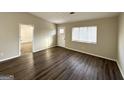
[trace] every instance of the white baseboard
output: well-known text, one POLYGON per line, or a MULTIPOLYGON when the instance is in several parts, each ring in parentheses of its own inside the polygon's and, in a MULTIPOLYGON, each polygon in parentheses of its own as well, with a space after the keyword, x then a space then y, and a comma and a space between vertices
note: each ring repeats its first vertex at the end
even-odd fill
POLYGON ((120 65, 119 66, 119 61, 117 61, 117 64, 122 75, 122 76, 124 80, 124 73, 120 65))
MULTIPOLYGON (((105 57, 98 55, 86 52, 75 49, 70 48, 66 47, 64 47, 64 48, 75 51, 82 53, 83 53, 94 56, 106 59, 116 62, 118 61, 115 59, 113 59, 105 57)), ((60 47, 61 47, 61 46, 60 45, 60 47)))
MULTIPOLYGON (((19 57, 21 55, 18 55, 11 57, 0 60, 0 62, 6 61, 12 59, 19 57)), ((51 48, 56 47, 56 46, 57 45, 46 48, 35 51, 34 52, 42 51, 43 50, 51 48)))
MULTIPOLYGON (((120 71, 123 78, 124 80, 124 72, 119 64, 119 61, 115 60, 117 59, 112 59, 105 57, 93 54, 81 51, 74 49, 66 47, 63 47, 64 48, 75 51, 82 53, 89 54, 87 55, 92 55, 98 57, 106 59, 111 60, 117 63, 117 65, 120 71)), ((61 47, 61 46, 56 45, 59 47, 61 47)))
MULTIPOLYGON (((66 47, 62 47, 64 48, 75 51, 82 53, 88 54, 91 55, 102 58, 111 60, 115 62, 117 62, 117 64, 121 73, 123 78, 124 78, 124 74, 122 69, 121 66, 120 66, 118 61, 114 59, 112 59, 105 57, 93 54, 86 52, 81 51, 74 49, 66 47)), ((21 55, 18 55, 4 59, 0 60, 0 62, 6 61, 12 59, 19 57, 21 55)), ((42 51, 43 50, 51 48, 58 46, 59 45, 54 45, 56 46, 53 46, 46 48, 35 51, 34 52, 42 51)), ((59 47, 61 47, 60 45, 59 47)))
POLYGON ((0 62, 6 61, 12 59, 19 57, 21 55, 18 55, 11 57, 0 60, 0 62))
POLYGON ((50 46, 52 47, 45 48, 38 50, 33 51, 33 53, 34 53, 44 50, 51 48, 56 47, 56 45, 54 46, 50 46))

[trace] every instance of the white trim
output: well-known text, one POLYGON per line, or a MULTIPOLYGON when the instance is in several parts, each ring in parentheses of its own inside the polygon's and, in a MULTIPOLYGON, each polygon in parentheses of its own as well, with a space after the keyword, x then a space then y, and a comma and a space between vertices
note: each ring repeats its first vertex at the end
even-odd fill
POLYGON ((34 51, 34 53, 44 50, 51 48, 56 47, 56 46, 57 45, 46 48, 41 49, 37 50, 34 51))
MULTIPOLYGON (((1 62, 12 59, 19 57, 20 57, 20 55, 16 55, 16 56, 11 57, 0 60, 0 62, 1 62)), ((50 48, 57 47, 55 46, 57 45, 46 48, 35 51, 34 52, 34 53, 40 51, 45 50, 50 48)))
MULTIPOLYGON (((64 48, 75 51, 82 53, 83 53, 95 56, 102 58, 111 60, 117 62, 117 64, 122 75, 122 76, 124 80, 124 74, 122 69, 120 65, 119 66, 119 61, 116 61, 118 60, 108 58, 101 56, 89 53, 80 51, 78 50, 66 47, 63 47, 64 48)), ((18 55, 4 59, 0 60, 0 62, 2 62, 12 59, 19 57, 21 56, 19 55, 18 55)), ((58 46, 58 47, 62 47, 61 46, 56 45, 54 46, 50 46, 52 47, 42 49, 35 51, 34 52, 34 53, 44 50, 58 46)))
POLYGON ((76 42, 89 44, 97 44, 97 42, 93 42, 83 41, 76 40, 72 40, 72 42, 76 42))
POLYGON ((124 80, 124 73, 120 65, 119 66, 119 61, 117 61, 117 64, 122 75, 122 76, 124 80))
POLYGON ((93 25, 95 26, 86 26, 76 27, 72 27, 72 32, 71 30, 72 34, 71 37, 72 37, 72 42, 77 42, 90 44, 97 44, 98 39, 97 41, 98 37, 98 34, 97 36, 98 32, 98 28, 97 25, 93 25), (96 42, 89 41, 77 40, 73 40, 73 39, 72 35, 73 37, 73 29, 75 28, 79 28, 79 31, 81 27, 82 29, 82 27, 86 27, 88 30, 88 27, 96 27, 96 42))
POLYGON ((35 26, 33 25, 32 24, 33 28, 33 31, 32 35, 33 33, 32 38, 32 54, 34 51, 34 36, 35 26))
POLYGON ((64 45, 60 47, 65 47, 65 27, 58 27, 57 30, 57 45, 59 45, 59 38, 58 38, 61 33, 59 31, 60 29, 64 29, 64 33, 61 34, 64 34, 64 45))
POLYGON ((11 57, 0 60, 0 62, 6 61, 12 59, 19 57, 21 55, 18 55, 11 57))
MULTIPOLYGON (((75 49, 70 48, 66 47, 62 47, 64 48, 75 51, 82 53, 83 53, 94 56, 106 59, 111 60, 115 62, 117 62, 117 60, 116 59, 112 59, 107 57, 105 57, 98 55, 86 52, 75 49)), ((61 46, 60 45, 60 47, 61 47, 61 46)))
MULTIPOLYGON (((120 65, 119 66, 119 61, 118 61, 115 59, 113 59, 101 56, 93 54, 87 52, 81 51, 74 49, 66 47, 62 47, 64 48, 75 51, 82 53, 88 54, 91 55, 102 58, 114 61, 115 62, 116 62, 119 69, 124 80, 124 73, 120 65)), ((59 47, 61 47, 60 45, 59 47)), ((57 46, 58 46, 58 45, 57 44, 57 46)))
POLYGON ((34 51, 34 25, 32 24, 19 24, 19 56, 21 56, 21 25, 28 25, 33 27, 32 40, 32 54, 34 51))
POLYGON ((19 46, 18 45, 19 48, 19 52, 18 53, 20 57, 21 53, 21 24, 19 24, 19 42, 18 40, 19 46))

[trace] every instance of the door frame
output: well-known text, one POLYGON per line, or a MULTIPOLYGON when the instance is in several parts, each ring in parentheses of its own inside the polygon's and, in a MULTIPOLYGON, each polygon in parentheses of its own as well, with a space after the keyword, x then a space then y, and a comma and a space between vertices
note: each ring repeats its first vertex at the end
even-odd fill
POLYGON ((21 55, 21 25, 28 25, 33 27, 32 38, 32 54, 34 51, 34 25, 32 24, 19 24, 19 52, 18 53, 20 57, 21 55))
POLYGON ((66 47, 65 44, 65 27, 58 27, 58 31, 57 36, 58 37, 57 40, 57 45, 61 47, 66 47), (59 29, 64 29, 64 46, 60 46, 59 43, 59 29))

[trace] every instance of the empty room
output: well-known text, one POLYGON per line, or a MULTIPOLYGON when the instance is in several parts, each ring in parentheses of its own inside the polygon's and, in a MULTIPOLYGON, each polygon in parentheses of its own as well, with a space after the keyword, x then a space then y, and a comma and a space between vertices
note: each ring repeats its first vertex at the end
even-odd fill
POLYGON ((0 12, 0 79, 3 80, 123 80, 124 74, 124 13, 120 12, 4 12, 0 12))

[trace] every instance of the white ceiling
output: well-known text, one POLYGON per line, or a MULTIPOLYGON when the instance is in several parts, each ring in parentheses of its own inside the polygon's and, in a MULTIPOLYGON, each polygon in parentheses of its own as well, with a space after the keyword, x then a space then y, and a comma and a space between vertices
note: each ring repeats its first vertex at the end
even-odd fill
POLYGON ((114 12, 76 12, 75 14, 71 15, 70 16, 69 12, 33 12, 30 14, 32 14, 39 17, 44 19, 50 22, 57 24, 65 23, 70 22, 80 21, 87 20, 95 19, 100 18, 109 17, 116 16, 120 13, 114 12))

